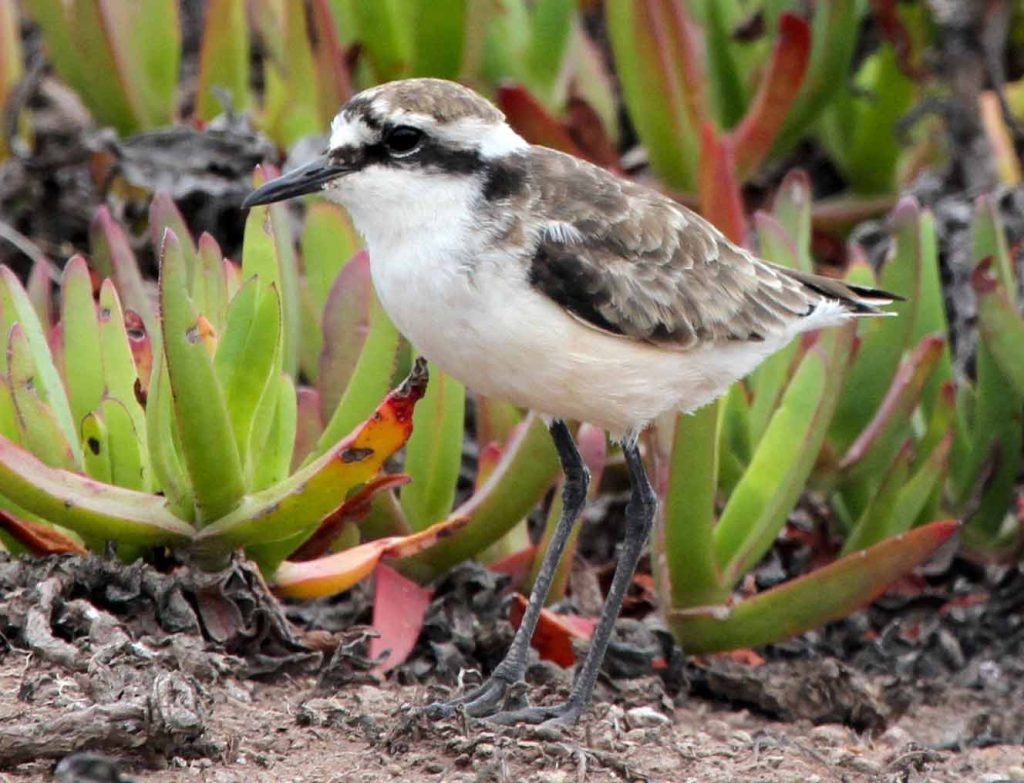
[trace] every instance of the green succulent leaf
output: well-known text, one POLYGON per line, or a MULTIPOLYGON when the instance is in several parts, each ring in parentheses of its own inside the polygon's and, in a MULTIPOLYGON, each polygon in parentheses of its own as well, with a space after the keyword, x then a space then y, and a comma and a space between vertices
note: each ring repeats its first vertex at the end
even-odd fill
POLYGON ((432 580, 457 564, 484 550, 504 535, 530 512, 541 499, 558 474, 558 461, 549 433, 539 417, 530 413, 519 432, 505 448, 500 462, 484 485, 465 503, 452 512, 451 518, 465 517, 469 520, 467 524, 427 552, 403 560, 398 566, 400 571, 422 583, 432 580))
POLYGON ((48 466, 33 455, 0 437, 0 494, 42 518, 73 531, 89 539, 100 541, 113 541, 151 546, 187 543, 192 535, 192 528, 169 511, 164 498, 102 483, 76 473, 48 466))
POLYGON ((828 331, 820 339, 819 344, 805 354, 762 438, 743 477, 729 499, 714 532, 716 557, 726 587, 731 586, 759 560, 771 545, 796 502, 814 466, 835 407, 853 337, 852 325, 828 331))
POLYGON ((322 454, 372 412, 376 404, 384 395, 396 366, 402 343, 401 338, 377 299, 370 280, 369 257, 362 253, 345 266, 335 281, 324 314, 324 351, 321 357, 319 385, 323 419, 328 422, 318 443, 315 454, 322 454))
POLYGON ((232 111, 243 112, 251 105, 250 82, 250 40, 245 0, 212 0, 206 6, 199 62, 198 87, 196 99, 196 115, 207 122, 222 113, 225 107, 215 90, 221 90, 227 95, 232 111))
POLYGON ((703 407, 691 415, 676 416, 672 450, 668 464, 669 481, 663 497, 662 533, 656 541, 658 568, 663 569, 660 582, 667 588, 672 606, 698 606, 719 602, 723 593, 722 577, 716 557, 714 538, 717 493, 719 481, 719 456, 722 402, 703 407))
POLYGON ((197 519, 201 526, 227 514, 240 504, 245 488, 241 464, 223 391, 215 373, 211 356, 202 336, 203 325, 188 295, 186 262, 176 236, 168 229, 162 242, 160 285, 160 301, 164 330, 163 339, 175 421, 194 495, 197 519))
POLYGON ((91 276, 85 259, 81 256, 74 256, 67 264, 64 271, 61 292, 61 317, 62 325, 64 378, 74 421, 79 422, 98 407, 105 390, 103 362, 100 339, 100 328, 93 296, 91 276))
POLYGON ((848 615, 881 595, 891 583, 929 557, 956 532, 958 525, 955 521, 938 521, 882 542, 866 550, 854 553, 818 570, 731 606, 691 607, 669 610, 666 619, 675 636, 685 648, 695 654, 758 646, 787 638, 848 615))
POLYGON ((423 399, 417 407, 414 417, 414 430, 406 448, 404 471, 413 479, 401 492, 402 509, 415 531, 422 530, 446 517, 452 509, 461 466, 463 434, 465 415, 465 389, 459 382, 436 367, 430 366, 431 381, 423 399))
POLYGON ((145 324, 147 332, 151 335, 159 335, 155 312, 135 256, 124 228, 112 218, 106 206, 101 206, 90 224, 90 237, 91 259, 101 277, 112 279, 126 307, 139 315, 145 324))

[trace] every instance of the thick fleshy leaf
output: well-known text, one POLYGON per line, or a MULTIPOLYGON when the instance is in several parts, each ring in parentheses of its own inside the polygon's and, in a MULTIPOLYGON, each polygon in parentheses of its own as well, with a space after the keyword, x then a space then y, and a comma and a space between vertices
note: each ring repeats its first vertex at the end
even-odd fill
POLYGON ((625 102, 634 125, 649 154, 652 168, 666 185, 677 190, 693 190, 697 183, 698 164, 701 147, 701 128, 705 121, 704 78, 698 36, 683 4, 672 0, 610 0, 605 5, 607 29, 625 102))
POLYGON ((129 405, 115 399, 105 399, 102 404, 102 413, 107 433, 109 456, 111 483, 127 488, 142 491, 151 491, 151 483, 148 448, 144 420, 137 419, 129 409, 129 405))
POLYGON ((282 562, 276 569, 270 581, 275 590, 285 597, 305 599, 335 595, 349 589, 371 573, 383 558, 403 559, 427 553, 440 542, 445 540, 466 523, 465 518, 452 518, 412 535, 378 539, 320 559, 297 563, 289 561, 282 562))
POLYGON ((193 297, 197 308, 212 325, 215 331, 219 333, 225 328, 228 304, 230 300, 226 275, 225 259, 219 245, 211 235, 204 232, 198 241, 196 279, 193 297))
POLYGON ((187 289, 187 267, 180 245, 174 233, 168 230, 162 242, 160 285, 160 305, 164 329, 163 338, 175 423, 194 494, 197 520, 201 526, 220 518, 238 506, 244 493, 242 466, 223 392, 207 349, 200 337, 199 315, 189 297, 187 289))
POLYGON ((881 287, 908 299, 885 308, 896 316, 861 319, 858 332, 863 341, 843 387, 830 433, 830 441, 838 451, 845 452, 858 437, 865 423, 873 418, 887 391, 905 350, 910 348, 920 296, 922 257, 920 210, 916 202, 910 197, 900 200, 892 216, 893 247, 883 267, 881 287))
POLYGON ((313 0, 311 8, 312 18, 312 29, 316 31, 316 38, 313 43, 320 114, 325 123, 330 121, 341 106, 345 104, 352 95, 351 77, 345 51, 339 38, 330 0, 313 0))
POLYGON ((410 76, 424 76, 458 80, 463 64, 463 51, 466 44, 466 28, 467 18, 471 12, 467 0, 433 0, 433 2, 415 4, 417 10, 412 30, 410 76))
POLYGON ((290 148, 301 138, 322 132, 325 118, 320 117, 317 78, 310 38, 305 0, 281 0, 276 4, 280 10, 276 17, 275 30, 269 31, 264 27, 264 41, 270 35, 278 41, 271 49, 272 56, 264 60, 264 114, 263 123, 267 133, 283 148, 290 148))
POLYGON ((191 538, 193 529, 169 511, 165 499, 157 495, 142 493, 98 482, 77 473, 49 467, 34 456, 0 437, 0 493, 28 511, 90 539, 107 540, 145 545, 182 544, 191 538))
POLYGON ((245 0, 212 0, 206 5, 201 43, 196 101, 196 114, 200 119, 208 121, 224 111, 223 101, 216 91, 222 91, 230 109, 237 112, 244 112, 251 103, 250 88, 250 43, 245 0))
POLYGON ((52 326, 56 320, 52 298, 53 283, 57 278, 58 270, 47 260, 41 259, 35 261, 32 266, 26 284, 26 292, 44 329, 52 326))
POLYGON ((16 413, 21 444, 49 466, 71 469, 76 469, 82 465, 82 458, 76 455, 51 406, 40 397, 37 384, 38 368, 22 324, 16 323, 9 332, 6 353, 8 369, 7 379, 16 413))
POLYGON ((731 240, 741 246, 748 243, 746 221, 735 166, 735 155, 731 138, 718 136, 711 123, 706 123, 702 126, 701 164, 698 183, 701 213, 731 240))
POLYGON ((100 340, 100 332, 93 292, 92 279, 85 259, 81 256, 75 256, 67 264, 64 270, 61 291, 61 313, 63 345, 63 375, 74 422, 81 422, 86 415, 98 407, 105 390, 103 361, 100 340))
POLYGON ((522 430, 507 444, 501 462, 483 487, 452 512, 451 519, 469 519, 465 527, 441 542, 429 552, 404 561, 397 566, 405 574, 423 583, 430 581, 459 563, 481 552, 504 535, 531 511, 548 489, 558 473, 558 459, 549 434, 539 417, 531 413, 524 422, 522 430))
POLYGON ((229 311, 227 327, 219 344, 214 363, 242 465, 247 478, 246 485, 251 488, 255 463, 261 456, 277 399, 277 385, 282 365, 283 330, 281 302, 275 285, 265 286, 254 276, 245 283, 233 300, 229 311))
POLYGON ((841 554, 846 555, 869 547, 891 536, 893 531, 895 509, 901 490, 908 481, 914 455, 913 440, 908 440, 902 446, 878 483, 873 494, 844 543, 841 554))
POLYGON ((971 276, 971 283, 977 297, 978 323, 981 335, 997 366, 1013 386, 1018 396, 1024 398, 1024 320, 1010 300, 1005 288, 993 274, 991 259, 978 264, 971 276))
MULTIPOLYGON (((977 549, 1000 548, 1021 460, 1022 401, 1014 386, 1002 370, 984 339, 978 347, 976 362, 976 398, 973 408, 972 445, 964 467, 959 467, 957 493, 961 504, 970 504, 975 510, 964 532, 965 543, 977 549), (980 489, 981 497, 973 496, 980 489)), ((978 200, 972 228, 973 256, 976 266, 991 258, 991 270, 1007 292, 1016 291, 1016 283, 1004 228, 994 201, 986 196, 978 200)))
POLYGON ((818 570, 730 606, 699 607, 668 610, 666 621, 676 637, 687 650, 695 654, 758 646, 787 638, 848 615, 881 595, 891 583, 927 559, 956 532, 958 525, 956 521, 938 521, 882 542, 869 549, 852 554, 818 570))
POLYGON ((843 482, 853 484, 880 478, 908 433, 912 414, 920 401, 924 386, 934 372, 943 353, 945 342, 943 336, 933 335, 923 339, 897 370, 890 387, 872 419, 865 423, 863 430, 841 460, 840 468, 844 473, 843 482))
POLYGON ((53 554, 72 554, 85 555, 88 551, 74 539, 54 528, 28 519, 22 519, 5 510, 0 509, 0 528, 10 535, 34 557, 43 557, 53 554))
POLYGON ((163 361, 163 351, 157 357, 146 405, 146 429, 150 463, 157 487, 164 493, 173 512, 184 520, 193 521, 195 514, 194 497, 190 481, 181 455, 177 430, 175 424, 173 402, 167 369, 163 361))
POLYGON ((413 33, 412 27, 414 19, 403 0, 381 0, 373 3, 359 2, 353 3, 352 8, 355 22, 365 48, 367 61, 378 83, 403 77, 407 72, 411 56, 413 33))
POLYGON ((415 530, 421 530, 446 517, 451 512, 461 466, 463 434, 465 415, 465 389, 459 382, 432 365, 430 384, 414 415, 414 431, 407 445, 404 470, 413 480, 402 491, 400 496, 404 514, 415 530))
POLYGON ((89 413, 82 419, 81 430, 83 446, 85 473, 98 481, 108 484, 112 483, 111 474, 109 439, 107 428, 100 413, 89 413))
POLYGON ((677 415, 667 466, 667 484, 662 494, 662 520, 653 545, 659 587, 667 592, 666 605, 677 606, 703 605, 719 600, 722 590, 722 580, 715 552, 714 535, 716 500, 718 485, 721 403, 714 403, 697 411, 692 415, 677 415))
POLYGON ((385 654, 386 658, 373 671, 383 674, 404 662, 414 648, 422 628, 425 614, 433 594, 433 589, 422 587, 387 565, 381 564, 376 571, 372 626, 378 635, 370 641, 369 657, 374 660, 385 654))
POLYGON ((323 424, 320 414, 320 400, 318 391, 308 387, 300 387, 297 391, 297 412, 296 437, 292 460, 292 470, 296 470, 313 450, 323 431, 323 424))
POLYGON ((781 154, 790 150, 807 131, 824 107, 833 99, 837 85, 844 85, 848 79, 857 39, 850 31, 857 29, 859 18, 863 11, 861 0, 830 0, 830 2, 816 4, 812 22, 810 59, 800 91, 792 105, 775 142, 775 154, 781 154))
POLYGON ((322 520, 341 506, 350 493, 376 476, 384 462, 405 443, 411 433, 414 406, 425 392, 427 377, 426 365, 420 361, 406 381, 380 404, 375 414, 325 454, 307 465, 286 480, 268 489, 246 496, 240 507, 201 532, 198 542, 202 549, 216 555, 226 553, 237 547, 246 547, 250 555, 267 571, 271 571, 313 534, 322 520))
MULTIPOLYGON (((50 351, 46 335, 32 304, 14 273, 6 265, 0 265, 0 314, 6 340, 11 324, 18 323, 22 331, 26 348, 31 357, 32 372, 31 383, 33 396, 48 406, 64 438, 70 447, 76 464, 81 464, 82 456, 78 432, 64 387, 50 351)), ((8 370, 8 357, 5 351, 2 356, 2 369, 5 374, 8 370)))
MULTIPOLYGON (((117 292, 111 280, 105 280, 101 288, 98 314, 106 397, 120 402, 131 419, 134 432, 140 440, 141 452, 148 463, 148 449, 146 437, 145 412, 139 399, 145 387, 139 373, 132 348, 133 337, 129 333, 126 315, 122 310, 117 292)), ((140 336, 135 328, 134 339, 139 340, 140 336)), ((147 382, 150 368, 145 368, 147 382)))
POLYGON ((368 416, 385 393, 396 366, 402 343, 400 336, 377 299, 370 280, 369 257, 362 252, 346 265, 335 281, 324 314, 324 348, 320 364, 319 390, 321 395, 322 417, 327 424, 318 444, 316 453, 321 454, 368 416))
POLYGON ((748 112, 733 134, 737 154, 736 165, 738 178, 742 180, 754 173, 769 153, 802 85, 809 61, 811 48, 811 31, 808 23, 795 14, 785 13, 779 18, 779 32, 775 42, 772 56, 748 112))
MULTIPOLYGON (((279 372, 258 411, 258 415, 264 415, 271 423, 260 448, 251 449, 250 453, 254 462, 252 488, 256 490, 263 489, 284 480, 289 475, 297 429, 297 404, 296 391, 290 375, 279 372), (272 399, 273 407, 267 408, 272 399), (267 410, 266 414, 259 414, 263 410, 267 410)), ((259 437, 260 429, 254 429, 254 437, 259 437)))
POLYGON ((530 143, 547 147, 565 152, 581 158, 588 158, 571 137, 564 124, 551 115, 545 107, 522 85, 503 85, 498 90, 497 103, 506 116, 510 125, 530 143))
POLYGON ((754 454, 743 478, 730 497, 714 531, 716 557, 723 576, 723 588, 728 589, 761 558, 773 542, 804 487, 823 443, 844 376, 844 370, 853 340, 853 327, 849 324, 826 332, 817 345, 804 356, 754 454))
MULTIPOLYGON (((20 17, 17 6, 12 3, 0 4, 0 106, 9 106, 8 101, 16 86, 21 82, 24 72, 23 55, 21 43, 20 17)), ((0 162, 6 157, 8 152, 6 139, 0 141, 0 162)))
POLYGON ((344 266, 353 259, 363 243, 347 214, 341 207, 325 201, 316 201, 307 208, 301 240, 302 266, 317 313, 323 312, 336 279, 344 266))
POLYGON ((92 261, 101 277, 112 279, 126 307, 139 315, 145 323, 147 333, 157 334, 157 323, 152 299, 149 295, 135 256, 124 228, 112 218, 106 206, 101 206, 90 224, 90 245, 92 261))
MULTIPOLYGON (((284 371, 295 377, 298 366, 301 313, 297 262, 289 215, 284 204, 274 204, 267 206, 257 206, 250 210, 245 226, 242 280, 257 275, 264 286, 275 285, 280 296, 283 319, 283 351, 282 360, 284 371)), ((254 176, 253 187, 259 187, 277 172, 257 166, 254 176)))
POLYGON ((159 251, 163 246, 164 238, 167 230, 171 230, 177 239, 185 266, 187 283, 187 292, 192 295, 197 265, 197 249, 184 217, 170 195, 164 191, 159 191, 154 196, 150 204, 149 217, 149 229, 152 246, 159 251))

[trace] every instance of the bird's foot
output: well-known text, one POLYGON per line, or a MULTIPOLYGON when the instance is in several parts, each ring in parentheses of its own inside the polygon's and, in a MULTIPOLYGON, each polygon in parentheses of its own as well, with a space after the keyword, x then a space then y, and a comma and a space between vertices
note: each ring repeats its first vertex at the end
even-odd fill
POLYGON ((569 727, 576 726, 584 710, 570 701, 559 705, 543 706, 528 706, 497 712, 486 717, 486 721, 501 725, 511 725, 524 724, 569 727))
POLYGON ((487 681, 469 693, 450 701, 433 703, 423 708, 423 715, 434 720, 451 718, 461 712, 470 717, 478 718, 492 715, 496 713, 519 710, 528 705, 525 698, 526 684, 522 679, 512 681, 493 674, 487 681))

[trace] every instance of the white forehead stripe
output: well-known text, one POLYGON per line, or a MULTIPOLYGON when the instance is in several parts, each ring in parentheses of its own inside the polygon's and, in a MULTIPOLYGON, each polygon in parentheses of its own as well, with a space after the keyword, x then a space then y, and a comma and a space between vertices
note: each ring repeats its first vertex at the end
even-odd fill
POLYGON ((530 145, 505 123, 496 123, 476 117, 467 117, 436 127, 438 136, 468 147, 476 147, 483 158, 497 158, 526 148, 530 145))
POLYGON ((373 134, 370 128, 359 118, 347 118, 344 113, 340 113, 332 120, 329 147, 335 149, 342 147, 349 147, 360 146, 372 139, 373 134))

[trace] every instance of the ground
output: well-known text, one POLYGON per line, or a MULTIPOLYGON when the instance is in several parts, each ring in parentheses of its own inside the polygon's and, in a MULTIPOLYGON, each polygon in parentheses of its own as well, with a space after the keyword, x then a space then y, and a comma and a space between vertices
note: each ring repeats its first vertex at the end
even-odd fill
MULTIPOLYGON (((918 705, 875 737, 840 725, 777 721, 726 705, 693 698, 674 708, 644 694, 660 693, 660 684, 634 680, 615 706, 601 702, 578 728, 564 733, 527 728, 513 730, 442 723, 424 727, 399 739, 392 736, 404 703, 423 704, 435 694, 424 687, 346 685, 329 695, 318 695, 314 677, 283 677, 273 684, 230 678, 209 691, 203 742, 212 754, 196 758, 171 757, 160 770, 135 763, 121 764, 123 773, 146 783, 197 781, 213 783, 319 783, 406 781, 410 783, 505 783, 608 783, 621 781, 794 783, 883 781, 890 783, 1024 780, 1024 747, 1004 745, 980 748, 933 750, 955 743, 985 706, 971 692, 950 690, 939 705, 918 705)), ((22 720, 53 720, 79 703, 90 703, 77 677, 63 674, 31 657, 8 655, 0 672, 0 725, 9 727, 22 720), (34 693, 29 704, 18 697, 28 689, 34 693)), ((0 772, 3 783, 34 783, 52 780, 53 761, 47 760, 0 772)))

